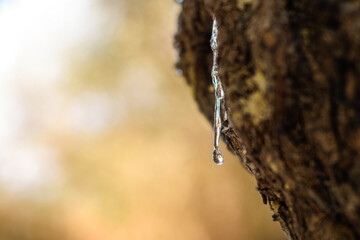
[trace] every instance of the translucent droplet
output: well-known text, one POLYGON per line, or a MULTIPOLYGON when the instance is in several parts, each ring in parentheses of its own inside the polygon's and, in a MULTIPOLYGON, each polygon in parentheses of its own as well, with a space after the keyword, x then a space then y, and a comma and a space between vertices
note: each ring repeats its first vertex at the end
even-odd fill
POLYGON ((212 155, 213 159, 213 161, 216 163, 214 164, 221 165, 222 165, 224 161, 223 156, 219 148, 214 148, 212 155))
POLYGON ((212 34, 211 38, 210 43, 213 53, 213 65, 211 75, 213 84, 215 91, 215 95, 214 118, 214 150, 212 156, 214 161, 217 165, 221 165, 224 161, 223 156, 219 148, 219 141, 221 133, 222 126, 221 113, 221 102, 224 98, 225 94, 222 85, 221 80, 218 74, 218 67, 217 63, 218 47, 217 38, 218 32, 216 19, 214 16, 212 34))

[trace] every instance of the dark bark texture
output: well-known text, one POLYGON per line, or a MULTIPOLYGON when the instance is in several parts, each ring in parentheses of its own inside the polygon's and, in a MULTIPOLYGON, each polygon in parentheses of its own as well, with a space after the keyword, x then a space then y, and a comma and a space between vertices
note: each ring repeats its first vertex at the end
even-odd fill
POLYGON ((213 15, 217 18, 219 29, 219 72, 225 92, 225 101, 224 108, 229 118, 223 122, 222 137, 228 147, 240 160, 246 169, 256 177, 259 191, 265 204, 269 204, 272 211, 274 221, 279 221, 289 239, 360 239, 360 0, 184 0, 179 18, 179 25, 174 44, 180 54, 177 65, 190 85, 200 109, 209 121, 213 120, 214 91, 210 75, 212 63, 212 54, 209 43, 213 15))

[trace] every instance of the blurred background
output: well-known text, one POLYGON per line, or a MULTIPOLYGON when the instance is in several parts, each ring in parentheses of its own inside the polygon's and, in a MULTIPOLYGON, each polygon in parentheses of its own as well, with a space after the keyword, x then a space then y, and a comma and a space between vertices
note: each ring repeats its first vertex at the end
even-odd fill
POLYGON ((65 240, 137 240, 188 239, 192 240, 229 239, 261 239, 276 240, 285 239, 278 224, 272 222, 270 210, 263 204, 252 176, 246 172, 237 160, 221 145, 227 162, 221 166, 216 166, 211 159, 213 132, 211 126, 199 112, 190 90, 183 79, 175 74, 176 53, 172 46, 180 5, 171 0, 57 0, 0 0, 0 240, 65 240))

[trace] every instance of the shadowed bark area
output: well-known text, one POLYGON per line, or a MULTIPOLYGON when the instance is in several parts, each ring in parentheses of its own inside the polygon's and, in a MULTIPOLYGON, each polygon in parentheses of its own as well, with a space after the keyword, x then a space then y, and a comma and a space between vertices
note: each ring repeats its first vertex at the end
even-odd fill
POLYGON ((184 0, 179 18, 179 27, 175 39, 175 46, 180 54, 177 65, 190 85, 200 109, 209 121, 213 121, 214 92, 210 75, 212 63, 212 54, 209 43, 212 24, 212 15, 217 17, 219 29, 219 72, 225 92, 225 110, 229 119, 223 122, 222 137, 230 150, 237 156, 248 171, 253 174, 257 181, 259 191, 265 203, 270 205, 274 221, 278 221, 290 239, 360 239, 360 0, 293 0, 184 0))

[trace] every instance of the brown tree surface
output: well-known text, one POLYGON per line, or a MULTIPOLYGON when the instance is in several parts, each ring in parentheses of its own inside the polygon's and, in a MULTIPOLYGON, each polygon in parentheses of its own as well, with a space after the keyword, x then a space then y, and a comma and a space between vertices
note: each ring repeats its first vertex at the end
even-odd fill
POLYGON ((216 16, 219 28, 219 72, 225 92, 225 102, 224 106, 228 119, 223 122, 222 137, 230 150, 239 158, 246 169, 255 176, 264 203, 268 203, 273 213, 273 219, 279 222, 290 239, 360 239, 360 0, 354 0, 207 0, 184 0, 179 18, 179 27, 175 39, 175 46, 180 54, 177 65, 190 85, 200 109, 211 122, 213 117, 214 92, 210 75, 212 63, 212 54, 209 42, 212 24, 212 16, 216 16))

